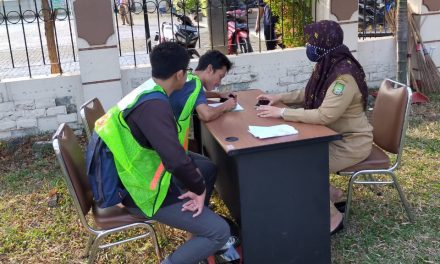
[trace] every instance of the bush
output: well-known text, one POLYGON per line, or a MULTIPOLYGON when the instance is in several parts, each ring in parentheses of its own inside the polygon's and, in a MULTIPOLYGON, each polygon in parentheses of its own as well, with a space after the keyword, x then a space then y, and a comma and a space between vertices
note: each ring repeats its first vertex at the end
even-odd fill
POLYGON ((273 15, 279 17, 278 22, 276 26, 276 32, 283 35, 283 44, 287 47, 297 47, 304 46, 305 42, 304 37, 304 31, 303 33, 304 26, 313 22, 312 11, 312 0, 294 0, 290 1, 278 0, 271 0, 271 7, 273 15))

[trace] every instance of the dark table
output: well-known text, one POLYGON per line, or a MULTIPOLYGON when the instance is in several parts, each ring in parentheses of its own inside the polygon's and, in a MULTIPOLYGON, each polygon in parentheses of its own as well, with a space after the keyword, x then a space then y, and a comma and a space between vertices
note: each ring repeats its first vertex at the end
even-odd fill
POLYGON ((230 112, 213 121, 201 125, 202 142, 205 152, 218 166, 219 171, 216 188, 233 216, 241 226, 242 237, 243 259, 246 264, 260 264, 297 263, 314 264, 331 262, 329 225, 328 142, 339 139, 340 135, 324 126, 290 122, 286 122, 280 119, 264 118, 257 117, 255 108, 256 96, 263 93, 259 90, 249 90, 238 93, 238 102, 246 110, 238 112, 230 112), (248 125, 270 126, 284 123, 292 125, 300 132, 295 135, 266 139, 257 139, 248 132, 248 125), (232 137, 239 138, 236 142, 227 141, 232 137))

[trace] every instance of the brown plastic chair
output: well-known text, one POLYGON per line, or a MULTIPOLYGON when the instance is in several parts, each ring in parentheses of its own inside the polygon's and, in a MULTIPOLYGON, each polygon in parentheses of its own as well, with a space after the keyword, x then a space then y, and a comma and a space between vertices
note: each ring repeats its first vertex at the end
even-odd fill
POLYGON ((86 173, 84 154, 71 128, 63 122, 53 136, 53 147, 64 175, 68 189, 78 213, 81 222, 85 229, 91 234, 86 249, 86 255, 89 263, 93 263, 98 250, 110 247, 134 240, 147 237, 151 238, 159 263, 161 259, 161 254, 155 231, 152 225, 155 221, 149 220, 145 218, 130 214, 126 208, 115 206, 102 209, 95 206, 93 199, 91 190, 86 173), (147 229, 143 233, 136 236, 101 245, 102 240, 112 234, 127 230, 139 228, 147 229), (93 227, 87 222, 86 217, 90 211, 91 208, 94 223, 93 227))
POLYGON ((415 221, 411 209, 399 184, 396 176, 394 172, 400 165, 405 136, 408 124, 408 119, 411 103, 411 89, 406 85, 387 79, 382 82, 377 96, 372 114, 373 138, 374 143, 371 153, 367 159, 355 165, 340 171, 339 175, 346 175, 351 176, 348 185, 348 190, 344 224, 348 221, 349 212, 352 198, 353 184, 369 184, 374 186, 386 184, 390 184, 395 186, 398 192, 407 214, 410 221, 415 221), (390 179, 385 181, 375 180, 372 175, 379 174, 389 175, 390 179), (389 155, 385 152, 396 155, 394 163, 391 164, 389 155), (365 176, 365 180, 360 180, 358 176, 365 176))
POLYGON ((93 132, 96 120, 98 119, 105 114, 105 112, 101 103, 98 98, 96 98, 96 97, 92 99, 83 104, 80 108, 80 114, 83 122, 87 137, 90 139, 92 132, 93 132))

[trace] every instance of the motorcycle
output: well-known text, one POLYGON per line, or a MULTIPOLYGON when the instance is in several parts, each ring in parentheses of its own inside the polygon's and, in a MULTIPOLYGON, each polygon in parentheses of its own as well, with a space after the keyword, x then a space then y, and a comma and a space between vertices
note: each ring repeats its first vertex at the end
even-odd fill
POLYGON ((163 22, 161 25, 161 29, 160 33, 156 32, 154 40, 161 42, 170 41, 175 42, 187 49, 189 54, 191 58, 200 57, 199 52, 195 49, 197 41, 199 40, 199 33, 197 29, 189 17, 185 15, 182 15, 172 12, 172 15, 178 18, 179 23, 163 22))
POLYGON ((253 50, 250 42, 248 26, 246 22, 246 17, 247 11, 239 9, 235 10, 229 11, 226 12, 227 24, 228 54, 232 54, 236 53, 239 46, 241 53, 253 52, 253 50))

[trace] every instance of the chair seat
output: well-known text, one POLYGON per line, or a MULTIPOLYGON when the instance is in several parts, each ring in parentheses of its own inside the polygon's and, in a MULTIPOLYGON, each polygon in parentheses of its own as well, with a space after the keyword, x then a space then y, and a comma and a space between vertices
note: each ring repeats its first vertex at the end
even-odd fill
POLYGON ((93 206, 93 215, 96 225, 100 228, 105 229, 109 229, 117 227, 134 223, 144 222, 148 220, 147 218, 138 215, 134 215, 129 212, 126 208, 122 208, 115 206, 104 208, 100 208, 96 206, 93 206))
POLYGON ((367 159, 357 164, 344 169, 340 171, 340 173, 357 172, 357 171, 366 170, 388 169, 390 166, 390 160, 388 155, 381 149, 375 145, 374 144, 371 152, 367 159))

